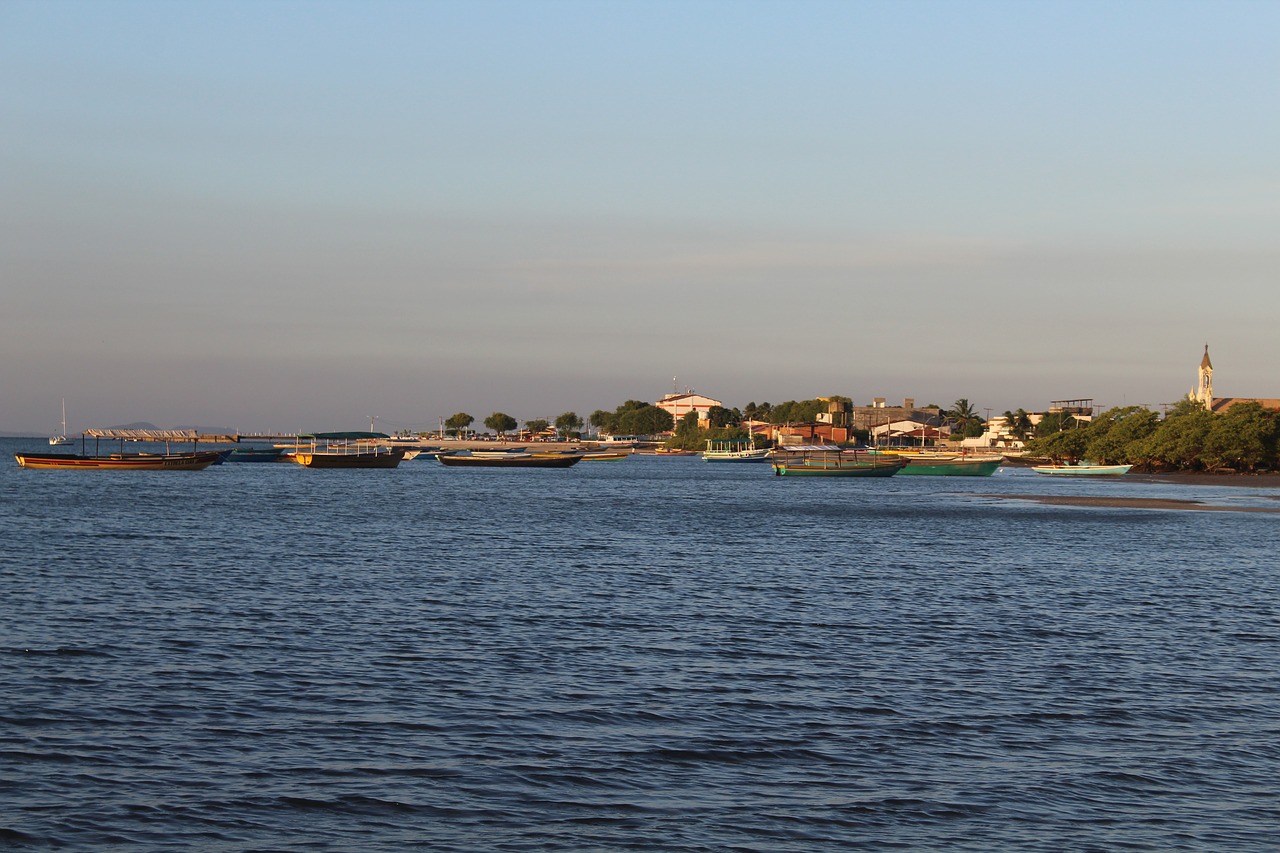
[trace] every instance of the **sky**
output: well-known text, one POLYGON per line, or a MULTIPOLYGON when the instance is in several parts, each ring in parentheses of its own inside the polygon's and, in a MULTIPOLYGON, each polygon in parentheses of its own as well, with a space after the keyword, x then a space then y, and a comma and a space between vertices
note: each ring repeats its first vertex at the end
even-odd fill
POLYGON ((65 398, 69 431, 139 422, 258 431, 427 430, 454 412, 552 419, 691 389, 733 406, 832 395, 947 405, 964 397, 979 410, 1045 409, 1051 400, 1091 398, 1101 407, 1175 402, 1191 390, 1207 342, 1218 396, 1280 397, 1280 2, 1056 2, 673 0, 450 0, 331 2, 0 0, 0 431, 45 434, 58 428, 65 398))

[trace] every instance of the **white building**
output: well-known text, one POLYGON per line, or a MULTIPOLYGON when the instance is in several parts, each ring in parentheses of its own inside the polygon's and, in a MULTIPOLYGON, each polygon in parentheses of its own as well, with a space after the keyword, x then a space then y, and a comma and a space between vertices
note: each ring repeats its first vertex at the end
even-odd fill
POLYGON ((701 425, 705 426, 708 422, 710 409, 717 407, 723 407, 721 401, 691 392, 680 394, 669 394, 654 404, 658 408, 670 413, 677 423, 686 415, 691 412, 696 412, 701 425))

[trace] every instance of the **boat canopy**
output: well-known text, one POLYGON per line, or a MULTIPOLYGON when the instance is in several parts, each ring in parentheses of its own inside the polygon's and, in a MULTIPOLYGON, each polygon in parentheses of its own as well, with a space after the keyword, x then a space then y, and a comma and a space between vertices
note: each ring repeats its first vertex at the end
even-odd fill
POLYGON ((391 438, 388 434, 377 432, 365 432, 355 431, 353 432, 328 432, 308 434, 299 434, 298 439, 311 439, 331 441, 344 440, 348 441, 363 440, 377 440, 391 438))
POLYGON ((199 434, 194 430, 127 429, 91 429, 85 429, 84 434, 90 437, 120 440, 131 440, 156 442, 175 441, 195 441, 199 434))

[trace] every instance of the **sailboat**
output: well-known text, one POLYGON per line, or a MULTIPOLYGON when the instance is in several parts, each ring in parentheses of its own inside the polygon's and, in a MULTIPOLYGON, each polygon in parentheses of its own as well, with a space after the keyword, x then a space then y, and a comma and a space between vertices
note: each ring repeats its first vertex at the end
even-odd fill
POLYGON ((62 400, 62 419, 61 430, 58 434, 54 435, 49 438, 49 444, 52 446, 67 445, 71 443, 71 439, 67 436, 65 408, 65 397, 62 400))

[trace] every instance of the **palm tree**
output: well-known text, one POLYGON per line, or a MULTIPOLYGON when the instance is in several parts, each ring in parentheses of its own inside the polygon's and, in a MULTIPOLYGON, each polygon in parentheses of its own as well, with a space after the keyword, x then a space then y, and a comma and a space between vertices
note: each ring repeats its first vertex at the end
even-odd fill
POLYGON ((967 398, 962 398, 955 401, 951 409, 942 413, 943 416, 961 430, 977 419, 977 411, 967 398))
POLYGON ((1028 413, 1022 408, 1012 412, 1007 410, 1003 413, 1006 429, 1013 438, 1019 441, 1026 441, 1033 429, 1028 413))

